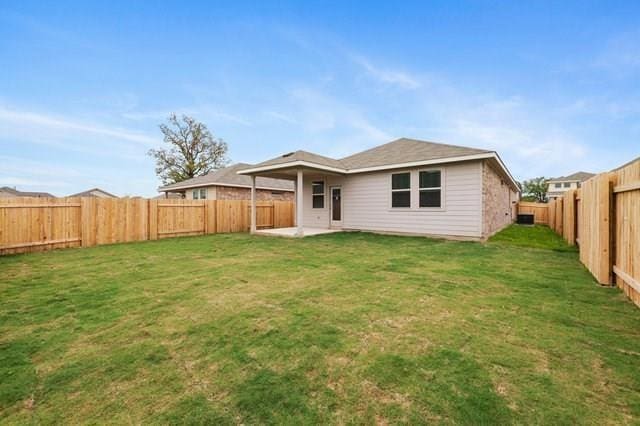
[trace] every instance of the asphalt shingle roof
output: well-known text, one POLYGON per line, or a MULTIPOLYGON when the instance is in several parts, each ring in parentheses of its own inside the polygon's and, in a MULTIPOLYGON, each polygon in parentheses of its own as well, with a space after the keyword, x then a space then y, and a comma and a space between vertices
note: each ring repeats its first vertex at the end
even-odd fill
POLYGON ((344 158, 339 161, 349 170, 363 168, 413 162, 418 161, 424 161, 479 154, 492 152, 493 151, 437 143, 406 138, 402 138, 364 151, 344 158))
POLYGON ((288 163, 298 161, 303 161, 325 166, 347 170, 406 163, 418 161, 425 161, 493 152, 487 150, 450 145, 405 138, 402 138, 343 158, 338 160, 299 150, 257 164, 251 167, 256 168, 288 163))
POLYGON ((576 181, 583 182, 596 175, 592 173, 580 171, 567 176, 565 176, 554 178, 549 180, 550 182, 561 181, 576 181))
POLYGON ((303 161, 313 163, 320 165, 342 169, 344 167, 340 160, 338 160, 301 150, 288 153, 257 164, 251 167, 261 167, 288 163, 296 161, 303 161))
POLYGON ((16 190, 13 188, 8 187, 4 186, 6 187, 1 187, 0 190, 4 192, 11 193, 18 197, 34 197, 55 198, 55 196, 49 193, 45 192, 36 192, 20 191, 16 190))
POLYGON ((95 197, 97 196, 93 194, 94 191, 98 191, 103 193, 109 196, 114 198, 118 198, 117 196, 106 191, 96 187, 91 189, 74 194, 67 196, 70 197, 95 197))

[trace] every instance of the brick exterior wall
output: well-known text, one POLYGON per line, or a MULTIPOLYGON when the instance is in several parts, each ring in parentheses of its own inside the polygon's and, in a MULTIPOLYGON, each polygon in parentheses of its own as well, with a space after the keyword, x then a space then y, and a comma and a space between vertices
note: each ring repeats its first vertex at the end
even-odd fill
MULTIPOLYGON (((217 186, 216 191, 217 195, 216 199, 221 200, 251 200, 251 190, 247 188, 229 187, 217 186)), ((294 201, 294 193, 289 191, 276 191, 257 189, 256 197, 258 201, 268 201, 272 200, 287 201, 294 201)))
POLYGON ((512 201, 516 201, 517 194, 511 188, 498 174, 490 165, 486 159, 483 163, 482 183, 482 200, 483 198, 482 231, 483 239, 487 238, 513 222, 515 218, 513 215, 512 201))

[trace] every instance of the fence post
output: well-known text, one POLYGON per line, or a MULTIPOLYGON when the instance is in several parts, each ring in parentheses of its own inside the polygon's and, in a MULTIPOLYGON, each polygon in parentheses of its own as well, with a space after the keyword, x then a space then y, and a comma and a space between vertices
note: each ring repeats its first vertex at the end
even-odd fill
POLYGON ((158 201, 152 199, 148 201, 148 240, 158 240, 158 201))
POLYGON ((96 225, 96 199, 92 197, 80 197, 81 211, 81 247, 89 247, 95 245, 96 225))
POLYGON ((616 276, 614 271, 614 267, 616 263, 616 246, 617 242, 616 240, 617 236, 616 227, 616 205, 614 188, 617 183, 617 174, 613 173, 607 173, 607 177, 608 183, 607 188, 608 192, 609 214, 609 261, 608 265, 609 281, 609 285, 616 286, 616 276))
POLYGON ((567 190, 563 198, 563 235, 568 244, 572 246, 575 245, 575 222, 576 224, 575 215, 575 190, 567 190))
POLYGON ((207 206, 206 211, 207 209, 207 217, 205 218, 208 222, 207 227, 207 233, 212 234, 217 233, 217 215, 216 211, 217 207, 217 200, 206 200, 207 206))
POLYGON ((612 194, 612 188, 609 173, 604 173, 596 177, 597 181, 596 191, 598 215, 599 219, 598 226, 598 232, 599 246, 601 250, 601 254, 599 257, 597 278, 600 284, 607 285, 611 285, 612 281, 612 256, 611 249, 612 245, 611 234, 611 216, 612 208, 611 204, 612 194))

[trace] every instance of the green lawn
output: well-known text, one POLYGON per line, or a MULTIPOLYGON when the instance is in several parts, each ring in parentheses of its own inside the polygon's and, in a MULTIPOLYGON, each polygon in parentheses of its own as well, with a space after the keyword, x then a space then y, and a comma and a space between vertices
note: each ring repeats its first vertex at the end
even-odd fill
POLYGON ((599 287, 578 261, 578 254, 545 228, 511 227, 486 244, 354 233, 333 234, 299 240, 232 234, 97 247, 0 258, 0 422, 115 423, 395 423, 399 422, 593 424, 640 423, 640 312, 619 290, 599 287))

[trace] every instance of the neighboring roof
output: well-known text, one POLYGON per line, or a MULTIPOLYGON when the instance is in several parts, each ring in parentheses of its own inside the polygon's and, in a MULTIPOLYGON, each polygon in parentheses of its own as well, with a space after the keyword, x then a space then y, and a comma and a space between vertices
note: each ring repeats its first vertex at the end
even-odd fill
POLYGON ((51 198, 55 198, 55 196, 49 193, 45 192, 37 192, 19 191, 13 188, 8 187, 0 187, 0 192, 10 193, 17 197, 28 197, 51 198))
POLYGON ((405 138, 401 138, 393 141, 338 160, 303 151, 295 151, 251 166, 239 172, 243 174, 253 174, 291 167, 308 167, 338 173, 346 174, 359 173, 403 167, 411 167, 432 164, 483 159, 491 159, 496 162, 515 189, 519 190, 517 183, 495 151, 444 144, 405 138))
POLYGON ((449 158, 454 157, 461 157, 478 154, 490 153, 493 151, 431 142, 405 138, 402 138, 341 159, 340 161, 347 170, 357 169, 388 165, 449 158))
POLYGON ((115 195, 110 193, 99 188, 93 188, 88 190, 68 196, 69 197, 96 197, 98 196, 93 193, 98 192, 100 192, 104 194, 108 197, 115 198, 119 198, 115 195))
POLYGON ((567 176, 564 176, 550 179, 548 182, 557 182, 574 181, 583 182, 596 175, 592 173, 580 171, 567 176))
MULTIPOLYGON (((238 163, 233 165, 213 171, 203 176, 196 177, 177 183, 160 187, 158 191, 168 191, 183 190, 196 187, 213 186, 251 187, 251 177, 246 175, 240 175, 236 172, 251 166, 244 163, 238 163)), ((261 177, 256 177, 256 187, 260 189, 267 189, 287 191, 294 191, 294 183, 289 180, 261 177)))

